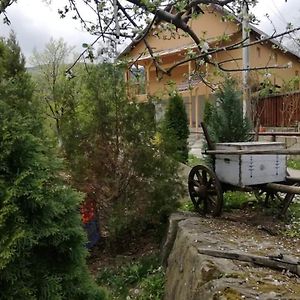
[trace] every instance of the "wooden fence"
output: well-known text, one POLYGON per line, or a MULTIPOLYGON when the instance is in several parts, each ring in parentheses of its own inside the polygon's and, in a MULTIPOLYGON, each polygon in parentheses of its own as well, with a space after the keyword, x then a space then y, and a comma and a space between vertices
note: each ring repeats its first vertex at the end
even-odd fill
POLYGON ((260 124, 265 127, 288 127, 297 126, 298 123, 300 123, 300 92, 286 94, 274 95, 265 98, 261 98, 258 103, 258 107, 257 111, 260 118, 260 124))

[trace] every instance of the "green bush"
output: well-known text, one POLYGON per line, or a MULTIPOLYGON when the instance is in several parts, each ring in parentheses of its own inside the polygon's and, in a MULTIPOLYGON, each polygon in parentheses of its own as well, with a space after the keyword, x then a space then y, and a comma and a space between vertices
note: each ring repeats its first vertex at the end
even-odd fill
POLYGON ((288 159, 287 162, 287 167, 298 170, 300 170, 300 160, 292 159, 288 159))
POLYGON ((177 174, 178 163, 167 155, 166 141, 157 138, 153 107, 152 103, 140 104, 127 97, 123 80, 123 70, 111 64, 101 64, 90 68, 90 72, 82 74, 78 97, 74 110, 65 115, 62 125, 63 144, 75 184, 91 198, 95 199, 101 218, 102 225, 107 228, 110 239, 120 239, 127 242, 125 237, 130 238, 148 226, 159 228, 161 224, 165 223, 169 215, 178 205, 177 201, 182 191, 182 185, 177 174))
POLYGON ((7 72, 0 75, 0 235, 0 298, 4 300, 23 299, 29 300, 38 299, 105 299, 104 293, 96 287, 88 272, 85 260, 87 253, 85 247, 86 237, 82 228, 79 210, 79 205, 82 200, 82 195, 72 189, 66 184, 60 162, 45 135, 37 104, 32 97, 32 87, 29 76, 25 72, 25 68, 20 67, 17 74, 9 73, 4 63, 6 52, 14 51, 8 44, 0 42, 0 66, 7 72))
POLYGON ((250 121, 245 117, 243 115, 241 93, 237 89, 237 84, 235 80, 230 78, 226 78, 223 87, 218 90, 216 94, 216 101, 214 104, 206 103, 204 120, 208 129, 212 141, 216 143, 220 142, 239 142, 248 141, 252 138, 250 134, 251 128, 250 121))
POLYGON ((177 92, 169 98, 166 112, 164 120, 164 125, 165 129, 164 136, 173 139, 173 143, 176 144, 176 151, 173 155, 180 161, 184 163, 188 160, 188 142, 187 142, 189 135, 189 130, 187 116, 183 100, 181 96, 177 92))
POLYGON ((187 164, 188 166, 193 167, 197 165, 204 164, 205 164, 205 162, 203 158, 200 158, 192 154, 189 154, 187 164))
POLYGON ((152 255, 141 258, 140 260, 116 267, 102 269, 96 278, 99 285, 107 288, 111 293, 111 298, 114 299, 125 300, 129 299, 142 300, 151 300, 149 299, 158 300, 163 299, 164 289, 164 272, 159 261, 159 255, 152 255))
POLYGON ((163 272, 158 270, 157 272, 151 275, 143 280, 140 285, 141 291, 140 295, 135 299, 140 300, 162 300, 164 295, 165 278, 163 272))
POLYGON ((289 210, 289 217, 290 217, 283 233, 287 236, 289 237, 296 238, 300 238, 300 205, 299 200, 294 199, 293 203, 290 205, 289 210))
POLYGON ((225 210, 236 209, 238 209, 242 207, 242 205, 254 197, 248 193, 244 192, 236 191, 232 191, 234 192, 228 192, 224 193, 224 206, 225 210))

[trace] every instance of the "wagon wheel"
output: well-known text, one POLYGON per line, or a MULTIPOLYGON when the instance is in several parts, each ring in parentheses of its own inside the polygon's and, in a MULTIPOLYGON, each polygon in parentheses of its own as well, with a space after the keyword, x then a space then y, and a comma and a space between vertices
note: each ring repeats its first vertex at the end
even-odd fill
POLYGON ((280 216, 284 218, 286 215, 287 211, 295 196, 295 194, 286 194, 286 196, 284 200, 283 207, 280 213, 280 216))
MULTIPOLYGON (((295 196, 295 194, 291 193, 287 193, 285 197, 283 202, 283 206, 281 211, 280 213, 280 217, 283 217, 283 219, 286 215, 287 211, 295 196)), ((295 184, 292 185, 294 186, 299 186, 299 183, 295 183, 295 184)))
POLYGON ((220 215, 222 210, 223 202, 223 194, 221 186, 219 181, 217 177, 213 171, 207 167, 203 165, 198 165, 193 167, 189 174, 188 181, 189 194, 195 208, 199 213, 210 214, 215 217, 220 215))
POLYGON ((286 194, 280 192, 272 191, 268 191, 261 189, 254 191, 254 194, 257 200, 265 206, 268 207, 270 203, 270 201, 272 202, 276 201, 280 203, 281 204, 283 204, 285 200, 286 194))
MULTIPOLYGON (((260 189, 258 190, 254 190, 254 194, 257 200, 261 203, 266 207, 268 207, 270 203, 270 201, 272 202, 277 201, 281 207, 285 207, 284 206, 286 202, 287 201, 291 202, 294 197, 294 195, 292 194, 285 193, 268 190, 260 189), (289 201, 290 197, 292 199, 289 201)), ((287 170, 286 172, 286 176, 289 176, 289 172, 287 170)))
MULTIPOLYGON (((273 202, 277 200, 279 203, 280 210, 279 217, 285 218, 287 211, 295 196, 295 194, 291 193, 285 193, 269 191, 259 190, 254 192, 255 195, 258 200, 262 202, 263 200, 265 206, 268 206, 270 200, 273 202)), ((296 186, 299 184, 293 184, 296 186)))

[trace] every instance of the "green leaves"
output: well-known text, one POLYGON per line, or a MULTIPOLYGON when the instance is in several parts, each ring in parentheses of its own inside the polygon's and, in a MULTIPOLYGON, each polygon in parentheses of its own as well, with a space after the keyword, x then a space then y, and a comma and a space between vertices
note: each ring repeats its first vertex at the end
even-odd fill
POLYGON ((209 133, 214 142, 236 142, 247 141, 251 139, 250 132, 251 128, 249 119, 243 117, 241 94, 237 89, 236 82, 232 79, 226 77, 223 87, 218 90, 216 94, 216 104, 207 103, 205 110, 205 115, 204 120, 209 129, 209 133))
POLYGON ((187 116, 182 97, 176 93, 169 98, 166 112, 164 122, 164 133, 163 133, 165 140, 169 140, 172 144, 176 145, 174 151, 176 153, 170 153, 174 158, 174 154, 178 160, 182 162, 186 162, 188 158, 188 148, 187 141, 189 134, 189 132, 187 116))
MULTIPOLYGON (((87 271, 85 262, 86 252, 84 246, 86 239, 82 226, 79 213, 79 204, 82 200, 82 195, 76 192, 65 183, 62 174, 62 165, 43 130, 43 124, 40 117, 37 103, 32 107, 34 100, 32 96, 30 79, 22 68, 21 60, 14 59, 20 70, 16 73, 8 71, 10 64, 6 63, 5 52, 0 52, 0 64, 5 70, 5 76, 0 77, 0 287, 0 298, 4 300, 23 299, 104 299, 104 295, 94 284, 87 271)), ((0 48, 4 47, 8 52, 13 51, 6 43, 0 42, 0 48)))
MULTIPOLYGON (((101 212, 107 216, 107 222, 111 240, 120 238, 126 242, 126 236, 137 234, 149 223, 156 225, 165 220, 170 212, 176 207, 181 188, 177 174, 177 163, 167 157, 165 149, 154 141, 156 127, 155 120, 155 108, 153 103, 137 103, 132 99, 128 99, 125 91, 123 69, 113 64, 104 63, 99 65, 89 66, 89 73, 83 74, 80 85, 77 104, 74 110, 65 118, 71 122, 64 122, 62 127, 63 131, 64 145, 70 168, 77 185, 82 191, 86 191, 89 197, 96 200, 101 212)), ((122 247, 118 242, 118 248, 122 247)))

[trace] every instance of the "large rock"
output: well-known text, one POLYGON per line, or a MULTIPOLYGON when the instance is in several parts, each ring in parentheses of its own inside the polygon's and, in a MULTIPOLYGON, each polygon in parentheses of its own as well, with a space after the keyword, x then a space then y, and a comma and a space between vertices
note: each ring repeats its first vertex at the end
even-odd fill
POLYGON ((300 281, 298 277, 275 270, 255 266, 245 262, 221 258, 201 254, 197 251, 203 248, 207 249, 241 251, 262 256, 281 253, 292 255, 299 255, 299 241, 285 241, 278 239, 247 225, 239 226, 239 223, 230 222, 222 220, 202 218, 190 213, 179 213, 171 216, 169 230, 163 250, 163 262, 166 267, 166 287, 165 300, 172 300, 247 299, 300 299, 300 281))

